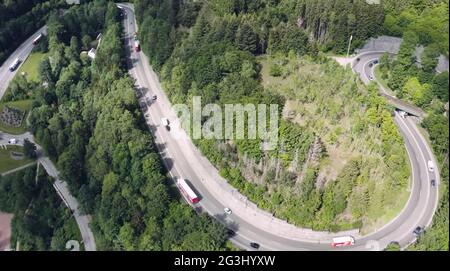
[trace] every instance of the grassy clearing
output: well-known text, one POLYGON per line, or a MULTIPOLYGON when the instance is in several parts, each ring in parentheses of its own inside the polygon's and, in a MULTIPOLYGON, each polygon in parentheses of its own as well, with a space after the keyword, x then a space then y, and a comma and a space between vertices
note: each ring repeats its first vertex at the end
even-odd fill
POLYGON ((0 130, 7 133, 14 134, 22 134, 26 132, 26 116, 27 116, 32 104, 32 100, 21 100, 19 101, 15 101, 3 103, 0 103, 0 114, 3 110, 3 106, 7 105, 11 107, 15 107, 25 112, 24 116, 25 116, 20 127, 13 127, 6 124, 1 121, 0 122, 0 130))
POLYGON ((32 162, 34 160, 27 158, 24 155, 23 159, 17 160, 11 158, 11 154, 10 153, 14 151, 14 152, 23 153, 23 147, 19 146, 13 146, 9 145, 8 144, 7 149, 1 148, 0 151, 0 173, 3 173, 16 168, 23 166, 32 162))
MULTIPOLYGON (((399 193, 398 198, 395 205, 385 211, 384 215, 373 220, 368 220, 368 222, 363 224, 363 226, 360 230, 361 235, 365 235, 380 229, 395 218, 402 210, 405 206, 409 198, 411 190, 404 190, 399 193)), ((369 218, 372 214, 368 214, 369 218)))
POLYGON ((47 55, 44 53, 32 53, 23 64, 20 68, 18 72, 19 76, 23 72, 25 72, 28 80, 37 82, 38 80, 38 68, 40 61, 47 55))

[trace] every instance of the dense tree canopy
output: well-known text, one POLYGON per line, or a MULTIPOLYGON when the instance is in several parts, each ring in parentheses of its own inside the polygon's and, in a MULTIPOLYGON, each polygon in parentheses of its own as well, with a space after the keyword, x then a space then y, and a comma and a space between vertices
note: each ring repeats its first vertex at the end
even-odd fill
POLYGON ((93 228, 98 248, 108 250, 170 250, 185 249, 192 244, 192 240, 198 237, 203 240, 190 249, 201 250, 223 250, 226 239, 225 228, 208 216, 197 217, 193 210, 173 196, 168 178, 150 134, 145 127, 135 96, 134 82, 125 71, 124 45, 119 11, 113 2, 97 0, 86 4, 74 6, 62 17, 51 16, 49 20, 49 57, 40 63, 39 78, 48 82, 47 86, 37 86, 33 92, 33 107, 30 117, 31 129, 48 154, 56 161, 62 178, 67 181, 71 190, 80 202, 84 212, 93 214, 93 228), (93 62, 79 52, 102 32, 102 41, 93 62), (177 227, 167 226, 172 219, 177 227))

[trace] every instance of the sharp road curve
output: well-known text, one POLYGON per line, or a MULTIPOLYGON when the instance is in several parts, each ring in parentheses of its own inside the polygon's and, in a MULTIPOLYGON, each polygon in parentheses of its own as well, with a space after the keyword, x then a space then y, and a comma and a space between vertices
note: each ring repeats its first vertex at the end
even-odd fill
MULTIPOLYGON (((378 230, 365 236, 361 236, 356 232, 331 234, 326 232, 318 232, 295 227, 275 218, 266 212, 258 209, 220 176, 217 169, 200 153, 183 130, 177 128, 178 116, 171 110, 171 105, 163 90, 144 53, 133 51, 134 34, 137 30, 133 6, 129 4, 117 4, 126 11, 124 23, 126 48, 128 57, 129 72, 145 95, 139 102, 144 102, 153 95, 157 95, 157 99, 143 109, 149 129, 154 137, 155 142, 172 178, 182 177, 188 181, 202 198, 196 207, 207 212, 236 232, 235 236, 231 239, 234 244, 244 249, 254 250, 250 245, 251 241, 260 244, 260 250, 331 250, 330 243, 332 237, 344 234, 354 234, 356 241, 354 246, 338 250, 381 250, 392 241, 398 242, 403 248, 416 240, 412 232, 418 226, 430 226, 438 202, 439 172, 437 167, 432 173, 427 167, 427 162, 431 160, 437 165, 431 149, 417 127, 417 118, 412 116, 402 117, 396 111, 395 121, 404 139, 412 170, 411 176, 410 197, 404 208, 397 217, 378 230), (167 131, 161 123, 162 117, 169 118, 172 127, 171 131, 167 131), (230 215, 223 213, 226 206, 234 212, 230 215), (436 187, 429 185, 432 179, 436 180, 436 187)), ((89 226, 89 217, 80 214, 77 201, 69 192, 66 184, 59 179, 57 169, 47 157, 40 157, 39 161, 45 168, 49 175, 56 177, 55 187, 60 195, 73 212, 81 232, 86 250, 95 250, 95 241, 89 226)), ((11 73, 8 68, 16 57, 24 61, 32 50, 32 39, 47 28, 43 27, 19 47, 0 67, 0 100, 17 70, 11 73)), ((373 61, 379 59, 383 52, 362 53, 352 65, 353 70, 359 74, 363 82, 367 84, 375 79, 373 71, 373 61)), ((382 95, 395 106, 415 116, 423 117, 423 111, 400 100, 388 93, 385 89, 381 88, 382 95)), ((33 138, 30 133, 15 138, 33 138)), ((13 135, 2 134, 7 138, 13 135)))
MULTIPOLYGON (((136 81, 137 87, 145 94, 139 101, 144 104, 152 95, 157 95, 157 100, 143 108, 148 126, 154 137, 155 142, 169 172, 173 178, 181 177, 186 179, 200 195, 201 199, 197 206, 235 230, 236 234, 232 239, 234 244, 244 249, 255 250, 250 246, 250 242, 256 242, 261 245, 260 250, 330 250, 331 237, 344 233, 334 234, 323 232, 316 232, 306 229, 297 228, 279 220, 261 210, 257 210, 237 191, 229 186, 226 181, 218 174, 218 170, 200 153, 183 130, 177 128, 178 119, 176 115, 171 109, 171 105, 162 88, 155 73, 150 66, 147 58, 143 52, 135 52, 133 48, 134 34, 138 31, 134 15, 134 7, 130 4, 118 4, 125 12, 124 24, 126 48, 128 57, 129 73, 136 81), (171 124, 171 131, 167 131, 161 123, 163 117, 168 118, 171 124), (223 210, 226 206, 234 212, 230 215, 226 215, 223 210)), ((430 186, 430 180, 435 179, 439 184, 439 174, 437 169, 433 172, 428 171, 427 163, 430 159, 437 165, 432 153, 424 138, 417 129, 415 119, 411 117, 402 118, 397 112, 394 118, 404 139, 410 160, 412 172, 410 197, 405 207, 397 217, 380 229, 363 237, 354 233, 356 241, 354 246, 338 250, 383 250, 389 243, 394 241, 405 247, 416 239, 412 232, 418 226, 426 226, 430 224, 437 205, 438 195, 437 187, 430 186)), ((364 67, 359 72, 364 83, 368 83, 371 69, 366 69, 365 60, 374 59, 373 54, 359 60, 357 67, 364 67)), ((382 54, 378 53, 377 58, 382 54)))

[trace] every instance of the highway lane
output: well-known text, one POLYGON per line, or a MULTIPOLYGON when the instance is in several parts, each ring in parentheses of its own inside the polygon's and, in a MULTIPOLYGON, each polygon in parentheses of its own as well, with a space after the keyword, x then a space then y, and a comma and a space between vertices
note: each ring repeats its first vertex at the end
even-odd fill
POLYGON ((19 135, 13 135, 1 132, 0 135, 0 145, 9 145, 8 141, 13 138, 19 141, 16 145, 23 146, 24 140, 27 139, 36 144, 38 157, 38 161, 44 168, 49 176, 53 177, 55 181, 53 185, 58 194, 62 200, 71 211, 78 225, 82 238, 83 243, 86 251, 96 251, 96 246, 94 236, 89 226, 90 220, 90 216, 81 213, 77 200, 71 195, 66 182, 61 180, 59 176, 59 173, 52 161, 47 157, 43 155, 44 152, 41 146, 36 143, 33 135, 29 132, 19 135))
POLYGON ((0 67, 0 101, 3 96, 7 88, 9 83, 14 77, 20 67, 23 63, 28 57, 34 47, 32 41, 41 33, 46 34, 47 26, 43 26, 19 46, 7 59, 0 67), (19 58, 21 61, 20 65, 12 72, 9 70, 9 66, 13 63, 16 58, 19 58))
MULTIPOLYGON (((148 124, 160 152, 172 177, 182 177, 188 180, 202 197, 199 205, 211 215, 218 217, 219 221, 231 221, 238 225, 237 236, 231 239, 238 246, 245 249, 251 249, 249 242, 254 241, 261 244, 261 249, 270 250, 325 250, 330 249, 330 235, 324 234, 323 238, 314 238, 321 235, 316 232, 312 233, 305 231, 303 235, 293 236, 292 233, 302 232, 284 225, 281 226, 293 232, 284 232, 279 229, 270 230, 267 219, 271 219, 261 214, 249 212, 247 208, 240 208, 241 201, 234 199, 241 196, 238 192, 225 195, 221 193, 214 182, 221 182, 217 170, 198 151, 183 131, 173 130, 169 132, 160 124, 161 117, 166 117, 174 124, 177 120, 175 113, 171 111, 171 105, 163 91, 156 75, 149 66, 147 57, 141 52, 137 53, 133 51, 132 43, 133 35, 136 31, 136 25, 132 6, 120 4, 126 11, 127 15, 124 23, 126 35, 127 52, 130 58, 130 73, 136 80, 138 86, 146 89, 146 94, 141 101, 155 94, 159 98, 143 111, 149 114, 148 124), (223 207, 231 207, 233 215, 224 215, 223 207), (173 133, 180 133, 175 137, 173 133)), ((416 239, 412 233, 416 226, 421 225, 435 212, 429 209, 430 204, 433 200, 430 195, 429 178, 426 167, 422 162, 430 156, 426 156, 415 138, 414 130, 401 129, 410 158, 413 172, 413 179, 411 189, 411 196, 406 206, 398 216, 385 226, 373 233, 361 238, 357 238, 356 245, 346 249, 355 250, 380 250, 392 241, 398 241, 403 247, 416 239)), ((404 125, 411 125, 409 118, 405 121, 397 114, 395 118, 400 127, 404 125)))

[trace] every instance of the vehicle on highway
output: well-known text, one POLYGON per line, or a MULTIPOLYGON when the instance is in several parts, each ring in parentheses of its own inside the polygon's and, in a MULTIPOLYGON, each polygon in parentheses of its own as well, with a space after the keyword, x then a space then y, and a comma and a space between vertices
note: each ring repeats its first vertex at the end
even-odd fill
POLYGON ((229 215, 233 214, 232 213, 231 209, 227 207, 225 209, 224 207, 224 212, 229 215))
POLYGON ((258 243, 252 242, 251 241, 250 245, 252 248, 259 249, 260 245, 258 243))
POLYGON ((199 202, 199 198, 196 194, 190 187, 183 178, 178 178, 176 184, 178 188, 182 194, 190 203, 194 204, 199 202))
POLYGON ((404 111, 399 111, 399 115, 403 118, 406 118, 407 113, 404 111))
POLYGON ((230 229, 228 229, 227 232, 228 236, 232 237, 236 235, 235 231, 234 231, 230 229))
POLYGON ((32 42, 33 45, 37 45, 38 41, 39 42, 43 35, 41 34, 39 34, 32 42))
POLYGON ((422 234, 423 230, 423 228, 419 226, 415 228, 413 232, 414 235, 418 237, 419 236, 422 234))
POLYGON ((433 178, 430 183, 431 183, 431 186, 435 187, 436 186, 436 182, 433 178))
POLYGON ((9 67, 9 69, 11 72, 15 70, 19 65, 21 61, 19 58, 16 58, 13 62, 9 67))
POLYGON ((369 66, 370 68, 373 67, 373 63, 369 63, 369 66))
POLYGON ((147 118, 149 118, 150 117, 149 113, 146 113, 144 116, 147 118))
POLYGON ((141 49, 139 41, 136 40, 134 44, 134 48, 136 52, 140 52, 141 49))
POLYGON ((369 80, 373 80, 373 77, 371 76, 369 76, 369 80))
POLYGON ((429 161, 428 162, 428 170, 431 172, 433 172, 435 167, 433 162, 431 160, 429 161))
POLYGON ((332 239, 332 241, 331 246, 334 247, 351 246, 354 245, 355 240, 354 239, 352 236, 344 236, 342 237, 336 237, 332 239))
POLYGON ((168 119, 166 118, 162 118, 161 121, 162 125, 166 127, 167 130, 170 130, 170 123, 168 119))
POLYGON ((157 98, 156 94, 155 96, 154 94, 152 97, 152 100, 156 100, 157 98))
POLYGON ((375 60, 374 59, 373 64, 378 64, 379 62, 379 60, 375 60))

